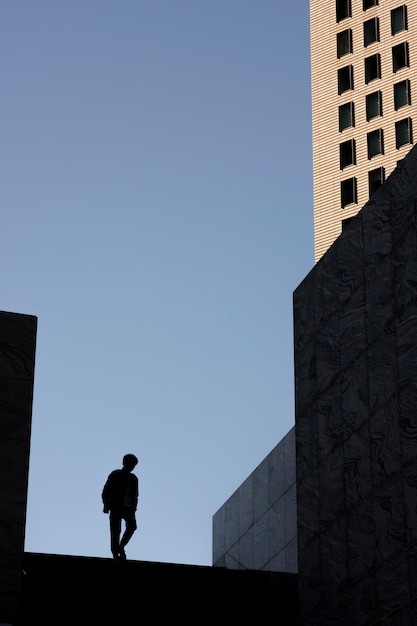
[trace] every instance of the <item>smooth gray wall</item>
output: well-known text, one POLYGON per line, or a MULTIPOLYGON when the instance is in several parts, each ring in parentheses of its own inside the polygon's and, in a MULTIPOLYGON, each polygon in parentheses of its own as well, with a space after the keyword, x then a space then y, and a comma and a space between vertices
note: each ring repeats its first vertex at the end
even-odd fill
POLYGON ((37 317, 0 311, 0 508, 0 623, 11 624, 18 618, 19 610, 25 529, 32 410, 37 322, 37 317))
POLYGON ((292 573, 297 573, 297 532, 296 511, 295 436, 294 427, 278 444, 213 516, 213 565, 234 569, 250 569, 292 573))
POLYGON ((415 146, 403 162, 352 221, 334 244, 294 292, 297 484, 298 510, 299 587, 302 626, 354 626, 384 624, 403 626, 417 625, 417 152, 415 146))

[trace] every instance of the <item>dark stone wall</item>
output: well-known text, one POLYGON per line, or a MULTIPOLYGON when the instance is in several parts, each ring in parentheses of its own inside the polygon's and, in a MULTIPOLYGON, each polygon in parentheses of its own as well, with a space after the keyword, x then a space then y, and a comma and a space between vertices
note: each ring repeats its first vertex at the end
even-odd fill
POLYGON ((297 487, 298 505, 299 589, 302 624, 308 626, 381 624, 416 625, 417 621, 417 152, 416 146, 349 225, 294 293, 297 487))
POLYGON ((0 544, 0 623, 14 623, 19 611, 25 529, 31 426, 36 344, 37 318, 32 316, 5 312, 0 312, 0 544))

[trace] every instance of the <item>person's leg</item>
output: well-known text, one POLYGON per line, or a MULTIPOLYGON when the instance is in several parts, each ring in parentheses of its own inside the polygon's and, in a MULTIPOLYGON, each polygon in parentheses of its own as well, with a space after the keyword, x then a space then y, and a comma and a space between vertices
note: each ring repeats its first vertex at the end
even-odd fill
POLYGON ((137 527, 136 519, 134 510, 128 509, 124 509, 123 514, 123 518, 126 523, 126 527, 124 533, 120 542, 120 546, 119 551, 122 558, 126 556, 124 550, 125 547, 131 538, 134 532, 136 531, 137 527))
POLYGON ((110 525, 111 547, 111 551, 114 558, 117 558, 119 554, 120 544, 120 539, 122 516, 120 510, 110 510, 110 525))

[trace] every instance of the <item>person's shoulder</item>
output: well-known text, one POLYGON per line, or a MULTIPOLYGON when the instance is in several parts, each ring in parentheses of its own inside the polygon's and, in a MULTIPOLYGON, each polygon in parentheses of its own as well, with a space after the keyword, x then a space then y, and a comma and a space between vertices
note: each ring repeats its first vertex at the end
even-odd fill
POLYGON ((109 478, 112 477, 116 476, 122 472, 122 470, 120 469, 116 469, 112 471, 111 471, 109 475, 109 478))

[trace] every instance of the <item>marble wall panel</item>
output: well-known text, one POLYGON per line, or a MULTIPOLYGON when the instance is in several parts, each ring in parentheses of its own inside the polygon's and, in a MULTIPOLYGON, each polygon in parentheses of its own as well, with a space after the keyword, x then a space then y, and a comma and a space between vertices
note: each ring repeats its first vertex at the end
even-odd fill
POLYGON ((343 427, 343 438, 346 439, 353 433, 361 429, 363 425, 369 418, 369 399, 367 358, 365 352, 352 363, 349 369, 342 372, 340 380, 341 408, 343 417, 342 421, 343 427))
POLYGON ((252 527, 254 523, 253 490, 253 474, 240 486, 238 493, 239 502, 238 509, 238 517, 239 523, 238 536, 241 537, 252 527))
POLYGON ((318 465, 319 454, 318 437, 317 421, 315 417, 315 408, 313 405, 307 413, 299 417, 297 424, 296 455, 296 466, 297 482, 307 480, 311 472, 311 468, 318 465))
MULTIPOLYGON (((378 604, 382 615, 388 615, 403 608, 409 603, 410 595, 408 561, 406 554, 402 552, 398 555, 394 555, 393 559, 383 563, 376 573, 377 594, 378 604)), ((398 613, 396 619, 393 623, 402 624, 405 622, 398 621, 398 613)))
POLYGON ((350 587, 348 593, 349 598, 347 614, 350 626, 369 626, 369 624, 376 624, 379 616, 379 609, 377 600, 376 585, 375 577, 370 577, 362 578, 350 587))
POLYGON ((417 371, 417 348, 415 340, 417 332, 417 292, 416 297, 410 302, 406 306, 397 317, 396 324, 397 357, 398 361, 398 374, 399 384, 402 385, 406 382, 414 379, 414 372, 417 371))
MULTIPOLYGON (((414 461, 405 466, 402 472, 402 476, 404 493, 405 523, 405 529, 407 536, 407 544, 411 545, 417 541, 417 463, 415 459, 414 461)), ((416 597, 417 595, 417 577, 416 580, 416 597)))
POLYGON ((240 569, 249 569, 254 570, 254 526, 252 526, 239 538, 238 547, 238 561, 240 569))
MULTIPOLYGON (((296 404, 299 408, 299 417, 301 417, 305 411, 309 411, 310 407, 311 397, 314 396, 317 385, 317 367, 315 351, 316 342, 314 337, 306 343, 301 343, 300 351, 296 349, 300 356, 295 365, 295 392, 296 404)), ((297 341, 302 341, 302 335, 295 335, 295 344, 297 347, 297 341)))
POLYGON ((392 252, 391 206, 391 202, 388 194, 379 194, 369 201, 365 206, 361 212, 361 216, 363 227, 362 233, 363 243, 363 266, 360 270, 366 274, 373 271, 375 267, 381 263, 385 257, 390 256, 392 252))
POLYGON ((281 500, 285 501, 284 502, 285 518, 285 543, 288 544, 295 538, 297 538, 297 489, 295 481, 290 488, 286 490, 281 500))
POLYGON ((321 586, 326 596, 331 597, 336 596, 346 586, 348 575, 347 542, 346 544, 347 522, 344 516, 337 520, 326 529, 326 535, 321 534, 320 541, 320 561, 321 569, 326 568, 325 574, 321 576, 321 586))
POLYGON ((268 461, 266 457, 261 463, 253 474, 253 510, 254 520, 259 520, 269 507, 268 494, 268 461))
POLYGON ((339 445, 329 456, 322 460, 319 466, 320 512, 320 527, 323 533, 337 519, 345 514, 346 508, 345 499, 344 482, 343 449, 339 445))
POLYGON ((267 513, 266 518, 269 531, 268 540, 268 560, 271 560, 272 556, 283 550, 287 542, 286 539, 286 503, 285 498, 279 498, 270 508, 267 513))
MULTIPOLYGON (((415 252, 417 248, 417 228, 416 217, 414 214, 408 225, 402 241, 401 246, 397 246, 394 250, 392 267, 395 278, 395 283, 393 280, 393 286, 395 289, 395 303, 403 308, 415 299, 417 291, 417 261, 415 252)), ((417 209, 413 206, 413 210, 417 213, 417 209)))
POLYGON ((310 541, 300 546, 300 540, 299 543, 298 566, 298 584, 300 599, 299 609, 301 624, 307 623, 312 625, 319 607, 323 600, 322 593, 321 568, 322 564, 320 554, 320 538, 318 535, 310 541))
POLYGON ((297 479, 297 534, 299 546, 301 550, 308 549, 305 547, 311 545, 311 541, 320 533, 320 488, 319 471, 318 467, 312 467, 310 473, 301 480, 297 479))
POLYGON ((322 394, 320 394, 314 404, 315 414, 315 419, 317 423, 318 445, 319 458, 322 459, 327 457, 336 446, 340 445, 343 439, 343 426, 342 399, 339 385, 340 376, 331 388, 326 389, 322 394))
POLYGON ((377 547, 375 533, 375 524, 373 504, 371 498, 361 500, 357 505, 348 512, 347 521, 347 536, 346 540, 349 551, 349 577, 351 581, 367 578, 370 571, 375 567, 376 561, 377 547))
POLYGON ((387 401, 386 405, 378 409, 373 416, 369 426, 370 436, 371 464, 374 484, 377 485, 384 482, 392 476, 400 472, 403 464, 399 415, 399 408, 396 396, 387 401))
MULTIPOLYGON (((294 488, 295 490, 296 482, 296 453, 295 430, 293 427, 284 438, 282 442, 284 449, 284 488, 285 492, 294 488)), ((281 495, 278 491, 277 495, 281 495)))
POLYGON ((227 550, 237 542, 239 538, 239 495, 238 491, 235 491, 225 504, 226 511, 225 522, 225 545, 227 550))
POLYGON ((403 551, 406 544, 405 496, 402 484, 402 476, 397 477, 385 482, 374 489, 373 496, 373 506, 376 549, 376 563, 380 564, 390 560, 403 551))
POLYGON ((417 402, 417 380, 409 380, 400 386, 398 397, 398 401, 400 417, 401 440, 403 460, 404 466, 417 458, 417 448, 416 444, 417 438, 417 414, 416 410, 417 402))
POLYGON ((283 494, 285 490, 285 483, 286 461, 285 456, 286 450, 284 445, 280 445, 275 447, 267 457, 268 463, 268 505, 273 506, 283 494))
POLYGON ((365 318, 367 340, 368 344, 372 344, 385 331, 387 327, 392 321, 395 313, 396 307, 394 296, 394 278, 391 257, 388 256, 383 258, 379 264, 366 274, 365 279, 365 318))
POLYGON ((213 565, 238 569, 254 569, 286 572, 286 566, 291 567, 290 573, 296 573, 297 563, 297 535, 296 498, 295 441, 294 428, 287 435, 256 468, 213 517, 213 565))
POLYGON ((370 413, 373 413, 385 405, 395 392, 397 387, 398 373, 397 361, 396 338, 394 333, 384 334, 379 337, 378 341, 369 345, 367 350, 368 364, 369 407, 370 413))
POLYGON ((319 326, 317 330, 315 347, 316 359, 316 365, 317 371, 321 373, 316 379, 316 393, 320 394, 324 392, 340 374, 341 366, 341 356, 339 348, 340 321, 338 315, 334 315, 326 320, 319 326))
POLYGON ((372 491, 372 476, 369 428, 365 425, 345 440, 343 446, 343 467, 346 509, 349 510, 357 506, 362 501, 367 498, 372 491))
POLYGON ((254 570, 262 570, 270 560, 269 547, 270 535, 272 531, 270 524, 269 515, 267 512, 257 523, 254 527, 254 570))
POLYGON ((352 293, 348 302, 345 301, 340 307, 339 318, 339 335, 338 342, 339 346, 338 350, 340 357, 340 366, 343 371, 347 369, 359 356, 365 352, 367 341, 365 318, 363 312, 365 304, 364 295, 363 283, 352 293))

